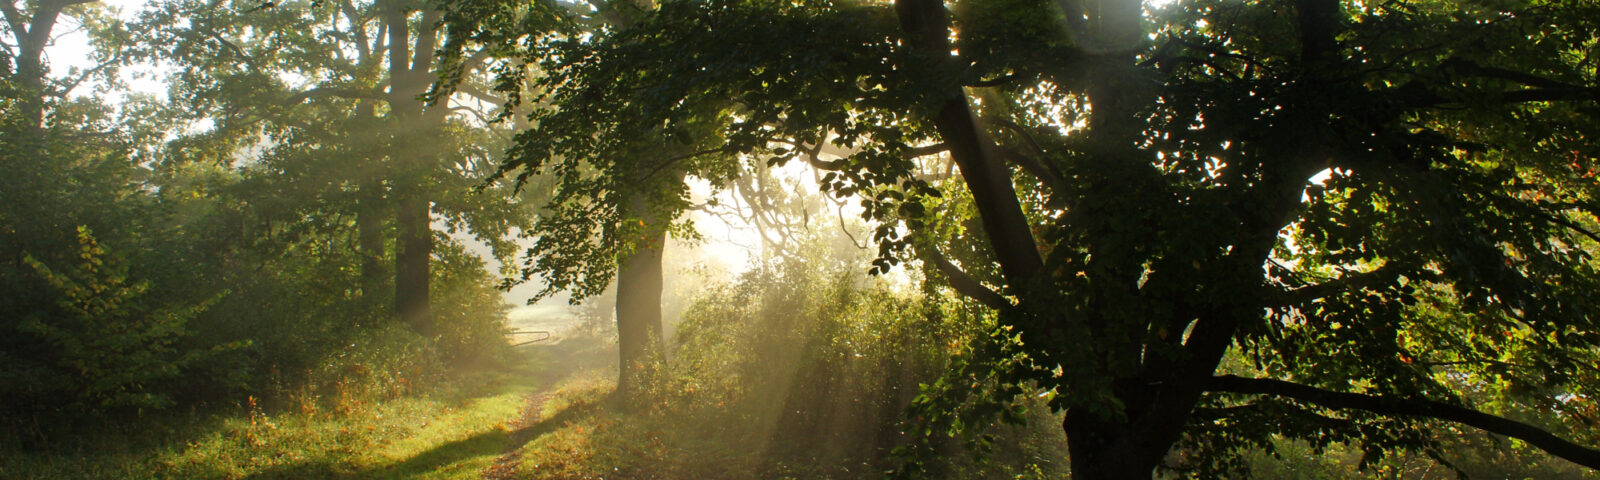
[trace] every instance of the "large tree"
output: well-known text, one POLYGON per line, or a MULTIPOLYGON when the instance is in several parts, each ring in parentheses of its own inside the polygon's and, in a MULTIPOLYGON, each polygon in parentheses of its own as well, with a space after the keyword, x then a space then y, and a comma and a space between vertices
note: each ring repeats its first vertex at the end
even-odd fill
MULTIPOLYGON (((612 112, 587 112, 580 107, 554 106, 542 95, 575 96, 612 94, 600 88, 584 92, 549 88, 542 59, 525 57, 516 45, 550 38, 572 42, 570 53, 583 55, 582 38, 601 32, 630 32, 653 6, 638 0, 598 0, 585 4, 532 3, 485 1, 442 2, 449 39, 445 64, 453 65, 467 58, 470 49, 494 56, 499 77, 496 93, 504 96, 502 117, 514 117, 522 126, 541 125, 539 134, 521 133, 510 160, 500 172, 516 172, 519 187, 535 175, 542 175, 549 200, 528 235, 531 239, 521 273, 522 281, 539 277, 545 287, 532 301, 565 290, 575 301, 613 291, 619 351, 618 392, 627 398, 652 364, 663 361, 663 257, 670 232, 688 233, 679 217, 690 205, 686 177, 693 175, 721 185, 736 172, 724 148, 712 146, 717 140, 714 127, 721 105, 694 108, 707 116, 669 124, 641 124, 619 129, 607 123, 612 112), (535 99, 524 100, 530 88, 535 99)), ((438 94, 459 89, 457 75, 447 69, 438 94)))
POLYGON ((1278 437, 1365 442, 1375 457, 1392 448, 1433 452, 1428 430, 1451 422, 1510 436, 1582 465, 1600 468, 1600 452, 1468 402, 1462 390, 1500 381, 1573 416, 1596 397, 1593 366, 1600 337, 1595 292, 1597 111, 1596 40, 1600 9, 1594 2, 1482 1, 1182 0, 1154 11, 1130 0, 986 1, 899 0, 891 4, 849 1, 669 0, 637 12, 631 28, 535 37, 522 48, 554 108, 521 137, 507 168, 603 160, 624 151, 624 138, 653 129, 716 122, 720 149, 778 162, 801 156, 830 171, 822 187, 841 195, 859 195, 879 227, 879 272, 909 257, 925 259, 955 289, 997 312, 995 335, 969 351, 919 404, 931 423, 985 424, 984 405, 1042 388, 1064 416, 1077 478, 1145 478, 1160 466, 1206 476, 1239 465, 1232 454, 1278 437), (934 150, 958 165, 954 184, 916 175, 934 150), (823 142, 858 152, 836 161, 814 155, 823 142), (1230 350, 1248 365, 1223 369, 1230 350))
MULTIPOLYGON (((456 97, 426 97, 445 65, 440 57, 440 12, 423 1, 345 1, 319 2, 163 2, 146 12, 135 29, 146 47, 142 58, 176 64, 173 94, 191 119, 205 122, 182 141, 198 153, 186 156, 180 148, 172 160, 178 162, 217 153, 273 172, 259 177, 263 189, 284 193, 259 210, 286 224, 314 223, 306 229, 353 232, 361 262, 361 295, 373 306, 391 300, 393 315, 426 335, 439 332, 429 302, 438 290, 430 287, 440 219, 452 229, 467 229, 505 253, 511 250, 503 234, 524 222, 514 199, 504 195, 470 195, 492 171, 483 152, 501 141, 484 123, 474 92, 497 101, 481 89, 465 88, 456 97)), ((451 62, 471 87, 486 55, 477 55, 451 62)))
POLYGON ((54 42, 57 34, 56 27, 65 11, 77 5, 96 2, 96 0, 42 0, 30 1, 4 0, 0 5, 5 23, 0 25, 0 31, 7 32, 4 49, 0 51, 0 66, 4 66, 8 77, 17 83, 16 87, 29 94, 18 107, 22 117, 37 130, 44 119, 44 99, 56 96, 48 81, 45 48, 54 42))

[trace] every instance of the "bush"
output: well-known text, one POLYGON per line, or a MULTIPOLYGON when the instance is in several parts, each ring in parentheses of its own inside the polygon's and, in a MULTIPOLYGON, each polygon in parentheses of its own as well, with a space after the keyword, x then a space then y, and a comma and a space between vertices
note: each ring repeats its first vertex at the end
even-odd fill
POLYGON ((2 360, 6 367, 0 389, 16 408, 36 408, 71 414, 133 409, 160 409, 174 404, 171 393, 179 376, 192 366, 221 353, 223 349, 181 349, 178 342, 189 335, 188 322, 210 305, 163 305, 146 294, 150 284, 129 279, 127 265, 118 257, 107 253, 85 227, 78 230, 78 263, 51 267, 29 255, 24 260, 47 290, 39 294, 54 300, 53 305, 31 312, 12 325, 13 347, 2 360))

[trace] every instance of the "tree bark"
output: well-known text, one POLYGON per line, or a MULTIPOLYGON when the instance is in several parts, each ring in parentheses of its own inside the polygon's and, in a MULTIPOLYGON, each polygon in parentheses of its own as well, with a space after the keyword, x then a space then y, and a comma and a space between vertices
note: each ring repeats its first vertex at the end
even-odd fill
POLYGON ((395 314, 404 322, 423 335, 432 335, 434 330, 429 296, 433 242, 431 227, 431 205, 426 186, 426 175, 437 148, 428 141, 438 134, 438 125, 444 121, 445 104, 428 109, 420 98, 431 82, 436 29, 433 24, 438 12, 430 10, 424 12, 422 26, 413 35, 408 22, 412 11, 398 1, 383 5, 389 51, 388 65, 390 89, 388 101, 396 130, 389 154, 394 168, 394 184, 391 194, 394 202, 398 249, 395 260, 395 314))
MULTIPOLYGON (((952 157, 959 167, 964 181, 972 195, 989 244, 999 262, 1004 277, 1011 288, 1019 291, 1025 288, 1042 268, 1043 263, 1012 183, 1010 172, 993 141, 977 123, 964 91, 957 86, 952 90, 932 93, 940 98, 942 104, 933 121, 952 157)), ((897 0, 895 8, 909 47, 926 61, 935 66, 949 62, 948 14, 941 0, 897 0)))
POLYGON ((665 223, 649 207, 649 201, 644 194, 636 194, 629 201, 628 209, 632 217, 641 220, 643 227, 638 245, 619 262, 616 286, 616 315, 619 349, 619 372, 617 392, 625 398, 637 388, 646 366, 657 361, 662 353, 663 333, 661 300, 664 286, 662 262, 666 237, 665 223))
POLYGON ((398 226, 399 250, 396 259, 395 301, 397 313, 402 320, 422 335, 433 335, 433 328, 429 298, 430 286, 430 267, 433 239, 430 222, 430 203, 419 191, 398 192, 396 217, 398 226))
POLYGON ((92 0, 48 0, 40 2, 27 19, 11 0, 4 0, 4 16, 11 30, 18 49, 15 66, 16 76, 21 88, 25 91, 21 107, 28 128, 39 129, 43 127, 43 107, 45 95, 45 67, 43 63, 43 50, 51 39, 51 33, 63 9, 72 5, 95 2, 92 0))

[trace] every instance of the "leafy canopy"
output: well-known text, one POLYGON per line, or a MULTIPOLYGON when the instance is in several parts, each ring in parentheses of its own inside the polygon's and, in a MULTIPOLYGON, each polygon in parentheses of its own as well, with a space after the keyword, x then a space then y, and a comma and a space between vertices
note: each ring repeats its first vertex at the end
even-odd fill
POLYGON ((1088 477, 1127 457, 1134 470, 1159 464, 1173 445, 1192 453, 1167 466, 1203 476, 1239 468, 1238 451, 1286 436, 1314 442, 1362 441, 1371 460, 1392 449, 1438 450, 1427 434, 1441 419, 1512 435, 1587 465, 1600 465, 1596 451, 1535 435, 1470 408, 1506 413, 1516 406, 1474 403, 1467 392, 1490 385, 1515 391, 1521 406, 1556 410, 1576 425, 1591 421, 1597 342, 1596 201, 1598 4, 1525 0, 1388 2, 1187 0, 1144 12, 1129 2, 1024 1, 896 2, 723 0, 669 1, 631 14, 629 28, 567 29, 522 23, 494 38, 521 42, 506 78, 533 83, 538 105, 503 169, 594 179, 557 195, 573 206, 632 188, 618 162, 647 162, 624 171, 655 171, 695 155, 638 156, 633 141, 642 132, 774 164, 801 158, 828 170, 823 189, 859 199, 879 227, 877 272, 909 259, 924 260, 957 290, 1001 311, 1001 325, 920 400, 918 408, 957 427, 987 424, 995 408, 972 408, 1036 390, 1053 391, 1052 406, 1067 411, 1075 471, 1088 477), (927 175, 945 158, 919 154, 946 149, 960 176, 927 175), (824 144, 852 153, 834 161, 817 154, 824 144), (1230 368, 1221 361, 1230 350, 1248 361, 1230 368), (999 169, 1006 177, 985 184, 983 170, 999 169))

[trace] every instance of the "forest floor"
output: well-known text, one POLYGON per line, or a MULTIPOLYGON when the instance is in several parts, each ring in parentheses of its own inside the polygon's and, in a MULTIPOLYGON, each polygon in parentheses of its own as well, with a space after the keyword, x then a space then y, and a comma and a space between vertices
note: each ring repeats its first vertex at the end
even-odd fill
POLYGON ((461 370, 448 388, 381 401, 348 401, 334 408, 268 412, 248 407, 234 414, 178 420, 119 432, 101 432, 67 446, 0 453, 0 478, 37 479, 103 478, 108 479, 499 479, 515 469, 517 448, 538 435, 535 426, 552 424, 539 414, 554 388, 572 376, 600 377, 608 360, 614 365, 614 350, 589 337, 578 336, 519 347, 509 367, 461 370))

